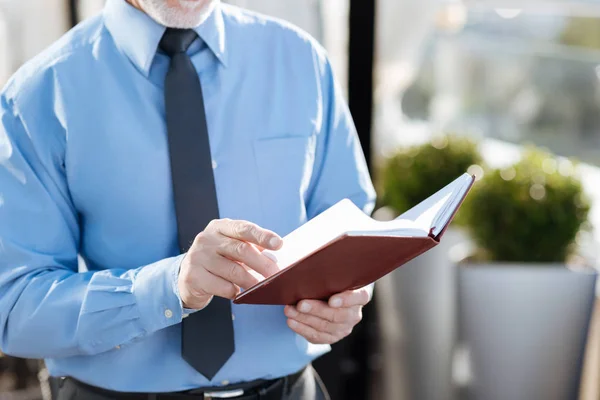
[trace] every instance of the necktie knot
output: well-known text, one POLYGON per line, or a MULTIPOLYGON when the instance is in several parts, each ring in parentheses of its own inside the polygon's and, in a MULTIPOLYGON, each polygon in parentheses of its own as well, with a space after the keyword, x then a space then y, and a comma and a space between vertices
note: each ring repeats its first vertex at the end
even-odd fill
POLYGON ((190 29, 185 29, 167 28, 159 44, 161 50, 171 57, 175 54, 180 53, 185 53, 189 47, 198 36, 194 30, 190 29))

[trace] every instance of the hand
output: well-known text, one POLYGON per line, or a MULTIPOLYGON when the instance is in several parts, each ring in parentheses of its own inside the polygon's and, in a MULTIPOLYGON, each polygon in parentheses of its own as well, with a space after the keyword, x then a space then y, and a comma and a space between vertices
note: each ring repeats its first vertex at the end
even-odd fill
POLYGON ((205 230, 196 236, 194 242, 182 261, 178 279, 178 285, 180 296, 185 308, 200 309, 206 306, 213 296, 217 296, 232 299, 240 292, 240 288, 246 289, 259 282, 256 272, 266 278, 279 271, 274 261, 260 253, 264 249, 276 250, 282 246, 283 242, 279 236, 273 232, 246 221, 225 219, 211 221, 205 230))
POLYGON ((349 335, 362 318, 362 307, 370 301, 370 294, 366 287, 352 291, 348 291, 332 296, 327 303, 316 300, 303 300, 296 306, 286 306, 284 312, 288 319, 288 325, 291 329, 305 338, 313 344, 332 344, 337 342, 349 335))

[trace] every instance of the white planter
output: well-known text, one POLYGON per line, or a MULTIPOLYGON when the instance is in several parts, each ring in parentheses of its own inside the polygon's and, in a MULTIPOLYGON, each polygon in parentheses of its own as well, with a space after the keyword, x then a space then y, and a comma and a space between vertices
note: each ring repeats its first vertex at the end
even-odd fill
POLYGON ((386 375, 386 396, 381 398, 415 400, 452 400, 451 365, 456 326, 456 269, 448 254, 453 246, 465 240, 464 235, 456 229, 449 228, 438 246, 425 253, 383 278, 378 287, 379 301, 379 312, 383 319, 380 340, 385 361, 383 370, 386 375))
POLYGON ((469 388, 470 397, 479 400, 561 400, 577 398, 580 382, 585 345, 595 297, 596 272, 591 269, 575 271, 561 265, 460 264, 458 268, 460 329, 462 339, 468 351, 472 378, 469 388))

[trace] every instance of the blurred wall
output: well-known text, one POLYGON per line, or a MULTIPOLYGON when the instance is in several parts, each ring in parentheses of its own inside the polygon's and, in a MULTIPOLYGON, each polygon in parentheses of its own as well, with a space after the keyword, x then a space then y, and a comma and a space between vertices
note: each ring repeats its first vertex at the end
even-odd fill
POLYGON ((7 77, 25 61, 33 57, 63 34, 68 27, 66 2, 62 0, 0 0, 0 61, 0 79, 2 84, 6 81, 7 77))
POLYGON ((6 17, 6 11, 5 13, 1 7, 0 9, 0 86, 8 79, 13 69, 12 66, 13 64, 12 57, 10 57, 8 37, 9 29, 9 25, 8 20, 6 17))

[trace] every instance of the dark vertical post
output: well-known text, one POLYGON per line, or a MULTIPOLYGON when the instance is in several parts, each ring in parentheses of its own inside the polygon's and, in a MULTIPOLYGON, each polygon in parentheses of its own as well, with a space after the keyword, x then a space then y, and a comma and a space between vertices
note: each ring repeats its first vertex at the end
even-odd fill
POLYGON ((348 87, 349 107, 355 123, 368 164, 371 166, 371 140, 373 93, 373 68, 375 49, 375 12, 376 0, 350 0, 349 42, 348 87))
MULTIPOLYGON (((375 12, 376 0, 350 0, 349 34, 348 85, 349 107, 355 123, 364 154, 372 174, 371 135, 373 99, 373 67, 375 48, 375 12)), ((332 346, 332 351, 315 362, 315 367, 330 392, 332 400, 364 400, 369 398, 369 387, 372 375, 375 371, 371 368, 372 355, 376 354, 375 339, 377 328, 377 318, 373 301, 363 310, 363 321, 355 329, 351 336, 332 346)))
POLYGON ((79 21, 79 13, 78 6, 79 0, 67 0, 68 6, 68 15, 69 23, 71 28, 75 26, 79 21))

